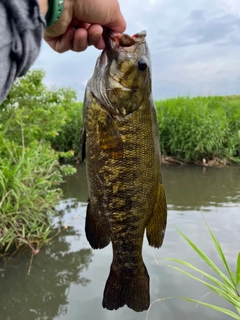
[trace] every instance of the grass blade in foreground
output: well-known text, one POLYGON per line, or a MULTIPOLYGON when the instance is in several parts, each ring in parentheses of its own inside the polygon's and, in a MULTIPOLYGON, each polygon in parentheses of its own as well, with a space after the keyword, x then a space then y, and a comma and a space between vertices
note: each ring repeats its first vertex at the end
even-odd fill
POLYGON ((202 280, 202 278, 193 276, 192 274, 181 269, 175 266, 169 265, 171 267, 192 278, 202 283, 209 289, 217 294, 222 297, 236 308, 237 314, 228 309, 217 306, 193 299, 183 297, 183 299, 191 302, 195 302, 225 314, 235 319, 240 320, 240 295, 237 287, 240 282, 240 252, 238 255, 236 270, 236 279, 230 269, 220 244, 210 228, 207 223, 208 229, 215 247, 222 262, 228 273, 229 277, 227 277, 207 255, 201 250, 188 238, 180 231, 178 231, 181 235, 195 251, 207 265, 211 267, 214 272, 221 278, 221 281, 207 273, 197 268, 191 264, 182 260, 176 259, 167 259, 179 264, 189 267, 189 268, 198 272, 206 277, 211 283, 202 280), (210 284, 213 283, 214 285, 210 284))

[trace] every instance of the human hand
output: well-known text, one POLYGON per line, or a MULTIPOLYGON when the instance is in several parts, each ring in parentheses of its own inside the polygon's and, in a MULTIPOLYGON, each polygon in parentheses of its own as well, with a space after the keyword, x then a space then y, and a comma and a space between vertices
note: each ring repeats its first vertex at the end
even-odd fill
POLYGON ((45 29, 44 36, 45 41, 56 51, 60 53, 70 50, 78 52, 84 51, 89 46, 93 45, 98 49, 105 49, 105 44, 102 35, 103 30, 102 26, 105 26, 111 29, 115 32, 124 32, 126 25, 125 21, 121 13, 118 2, 117 0, 65 0, 64 9, 63 13, 60 19, 51 26, 45 29))

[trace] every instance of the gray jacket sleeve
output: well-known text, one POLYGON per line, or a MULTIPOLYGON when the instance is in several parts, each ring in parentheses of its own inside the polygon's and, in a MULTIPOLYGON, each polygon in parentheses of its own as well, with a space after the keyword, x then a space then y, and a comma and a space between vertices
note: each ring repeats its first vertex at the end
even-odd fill
POLYGON ((25 74, 36 59, 40 49, 42 37, 45 25, 45 20, 41 14, 37 0, 0 0, 0 104, 2 103, 16 78, 25 74))

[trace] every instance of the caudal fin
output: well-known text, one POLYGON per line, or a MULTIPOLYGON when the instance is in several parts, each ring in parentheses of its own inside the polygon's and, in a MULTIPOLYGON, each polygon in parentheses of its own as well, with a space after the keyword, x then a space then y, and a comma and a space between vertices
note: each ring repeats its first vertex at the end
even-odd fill
POLYGON ((105 309, 112 310, 117 309, 124 306, 125 304, 130 308, 138 312, 146 310, 149 308, 150 299, 149 290, 149 276, 146 268, 144 264, 137 274, 131 275, 122 272, 113 267, 115 265, 111 265, 110 273, 105 286, 103 300, 102 304, 105 309))

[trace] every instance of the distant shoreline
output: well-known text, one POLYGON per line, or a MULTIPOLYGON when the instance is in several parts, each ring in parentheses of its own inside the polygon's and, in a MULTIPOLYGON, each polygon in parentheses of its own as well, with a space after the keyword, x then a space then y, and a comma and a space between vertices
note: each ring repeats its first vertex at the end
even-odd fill
POLYGON ((216 158, 211 159, 207 160, 204 158, 203 157, 202 161, 198 160, 194 162, 185 162, 181 161, 176 158, 169 156, 162 155, 161 158, 161 164, 164 165, 178 165, 183 166, 190 165, 194 165, 206 167, 216 167, 220 168, 221 167, 225 167, 232 164, 226 161, 220 159, 216 157, 216 158))

